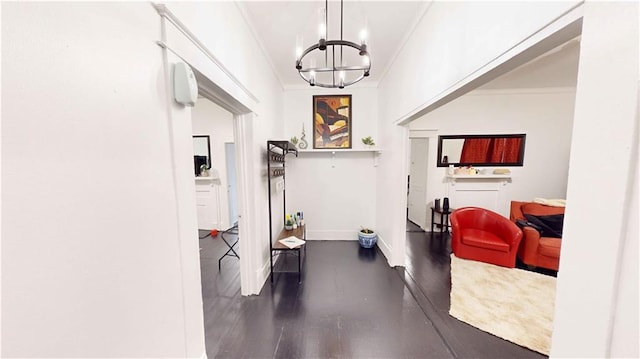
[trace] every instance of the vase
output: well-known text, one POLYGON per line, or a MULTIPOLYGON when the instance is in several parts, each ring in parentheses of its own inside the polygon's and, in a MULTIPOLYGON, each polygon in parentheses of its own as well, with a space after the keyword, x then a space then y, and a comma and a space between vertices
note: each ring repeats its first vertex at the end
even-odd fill
POLYGON ((376 245, 377 241, 377 235, 374 231, 374 233, 364 233, 359 231, 358 234, 358 240, 360 245, 364 248, 372 248, 376 245))

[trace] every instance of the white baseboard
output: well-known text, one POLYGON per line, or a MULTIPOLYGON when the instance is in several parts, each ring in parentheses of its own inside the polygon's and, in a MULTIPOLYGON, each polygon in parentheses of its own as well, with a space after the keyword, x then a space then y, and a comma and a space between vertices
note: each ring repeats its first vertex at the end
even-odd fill
POLYGON ((352 241, 357 241, 358 239, 357 230, 349 231, 341 230, 307 230, 306 236, 307 240, 336 240, 345 241, 343 240, 352 241))
POLYGON ((391 248, 383 238, 381 238, 378 234, 378 238, 377 245, 380 250, 387 260, 387 263, 391 266, 393 266, 391 262, 390 263, 391 253, 392 253, 391 248))
POLYGON ((261 290, 265 283, 269 278, 270 272, 270 263, 268 259, 263 265, 263 266, 256 271, 256 274, 257 282, 259 286, 253 294, 258 295, 260 294, 261 290))

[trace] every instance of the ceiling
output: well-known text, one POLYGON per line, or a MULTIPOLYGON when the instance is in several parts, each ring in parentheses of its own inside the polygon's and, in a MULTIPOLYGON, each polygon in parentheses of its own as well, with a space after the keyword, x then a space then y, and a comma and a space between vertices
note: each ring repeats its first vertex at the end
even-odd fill
MULTIPOLYGON (((241 1, 238 5, 257 39, 272 65, 283 87, 288 88, 310 87, 300 76, 295 68, 295 52, 297 36, 302 35, 304 49, 318 42, 318 29, 320 22, 319 10, 324 8, 325 1, 241 1)), ((371 74, 355 86, 376 86, 410 34, 429 6, 430 1, 344 1, 343 39, 359 43, 360 33, 366 22, 367 32, 367 44, 371 59, 371 74)), ((337 40, 340 36, 340 1, 329 1, 327 40, 337 40)), ((348 63, 349 66, 360 65, 348 63)))
MULTIPOLYGON (((318 41, 319 14, 325 5, 325 1, 238 1, 238 6, 285 89, 309 88, 309 86, 300 76, 295 68, 295 58, 296 38, 301 35, 303 39, 303 48, 307 48, 318 41)), ((354 86, 376 87, 410 35, 429 7, 430 1, 349 1, 344 1, 344 15, 343 39, 359 43, 360 32, 366 23, 368 35, 367 43, 371 58, 371 75, 354 86)), ((535 88, 556 87, 576 87, 580 39, 577 38, 562 45, 502 76, 484 85, 481 89, 535 88)), ((329 1, 328 18, 328 40, 339 39, 340 31, 340 1, 329 1)), ((347 63, 351 66, 359 64, 347 63)))

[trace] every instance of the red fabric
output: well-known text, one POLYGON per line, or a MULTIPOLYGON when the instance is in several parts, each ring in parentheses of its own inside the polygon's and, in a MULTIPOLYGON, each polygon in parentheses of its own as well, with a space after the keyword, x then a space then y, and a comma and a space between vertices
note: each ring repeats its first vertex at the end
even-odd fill
MULTIPOLYGON (((538 231, 530 227, 523 228, 523 239, 518 252, 518 257, 524 263, 531 266, 541 267, 553 270, 559 270, 559 261, 561 250, 561 238, 556 238, 542 237, 538 231)), ((537 216, 563 214, 566 208, 562 207, 553 207, 531 202, 511 201, 511 208, 510 219, 514 222, 519 219, 525 220, 524 213, 535 215, 537 216)))
POLYGON ((539 254, 545 256, 559 259, 560 253, 561 243, 556 239, 558 238, 541 237, 539 241, 539 245, 538 250, 539 254))
POLYGON ((455 210, 451 215, 452 233, 452 248, 456 257, 484 262, 511 268, 515 267, 515 258, 522 236, 522 232, 513 222, 497 213, 479 207, 466 207, 455 210), (506 245, 507 250, 503 251, 506 245))
POLYGON ((504 152, 503 163, 512 163, 517 162, 520 153, 520 149, 522 138, 507 138, 504 142, 504 146, 503 150, 504 152))
POLYGON ((486 159, 489 147, 491 143, 491 139, 487 138, 477 138, 472 139, 465 139, 464 142, 461 154, 460 163, 475 163, 486 162, 486 159))
POLYGON ((497 236, 490 232, 482 230, 476 229, 463 229, 461 235, 461 240, 463 244, 476 247, 483 248, 505 252, 509 252, 509 245, 497 236))
POLYGON ((518 161, 522 139, 520 138, 474 138, 472 139, 465 139, 462 150, 460 163, 513 163, 518 161))

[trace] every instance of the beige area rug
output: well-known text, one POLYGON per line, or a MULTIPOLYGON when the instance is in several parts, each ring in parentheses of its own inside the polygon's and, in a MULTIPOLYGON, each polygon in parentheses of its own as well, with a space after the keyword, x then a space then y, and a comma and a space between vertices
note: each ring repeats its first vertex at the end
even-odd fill
POLYGON ((522 346, 544 354, 549 355, 553 325, 554 307, 556 288, 556 278, 524 270, 507 268, 470 260, 460 259, 451 254, 451 278, 452 282, 450 315, 477 328, 522 346))

